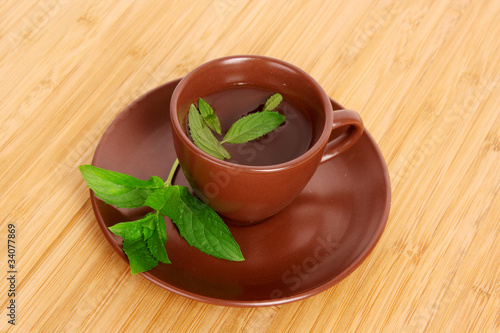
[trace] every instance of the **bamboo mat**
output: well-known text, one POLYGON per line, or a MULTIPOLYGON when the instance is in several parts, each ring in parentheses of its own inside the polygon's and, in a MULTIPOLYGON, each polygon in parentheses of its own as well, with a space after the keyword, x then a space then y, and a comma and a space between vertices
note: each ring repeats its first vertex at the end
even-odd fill
POLYGON ((145 1, 3 0, 0 9, 0 208, 1 234, 0 259, 2 263, 0 331, 39 332, 334 332, 500 332, 500 20, 500 1, 438 0, 406 1, 269 1, 223 0, 187 2, 175 1, 145 1), (309 72, 336 101, 359 112, 386 159, 392 183, 392 206, 386 230, 372 253, 358 269, 339 284, 314 297, 286 305, 258 308, 232 308, 205 304, 173 294, 139 276, 130 276, 128 265, 112 250, 98 227, 91 208, 88 191, 76 166, 90 163, 100 136, 117 114, 138 96, 168 81, 182 77, 198 65, 215 58, 235 54, 259 54, 283 59, 309 72), (9 325, 8 232, 9 223, 15 226, 17 275, 15 284, 16 326, 9 325))

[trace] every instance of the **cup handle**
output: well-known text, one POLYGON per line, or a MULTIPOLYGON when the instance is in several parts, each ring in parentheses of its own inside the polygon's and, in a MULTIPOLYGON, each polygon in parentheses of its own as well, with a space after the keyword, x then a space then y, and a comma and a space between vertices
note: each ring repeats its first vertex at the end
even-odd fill
POLYGON ((332 133, 333 135, 334 130, 344 126, 349 126, 340 136, 331 135, 326 147, 320 163, 326 162, 345 151, 355 144, 362 134, 364 129, 362 120, 358 113, 351 110, 344 109, 333 111, 333 116, 332 133))

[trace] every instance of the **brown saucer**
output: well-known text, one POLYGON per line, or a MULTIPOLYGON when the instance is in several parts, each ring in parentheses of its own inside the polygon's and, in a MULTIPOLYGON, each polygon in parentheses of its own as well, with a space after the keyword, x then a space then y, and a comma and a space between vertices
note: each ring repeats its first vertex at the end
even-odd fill
MULTIPOLYGON (((372 250, 382 234, 388 217, 390 205, 390 183, 387 168, 381 153, 367 130, 349 151, 320 166, 310 182, 296 200, 283 211, 263 223, 248 227, 230 226, 231 232, 238 243, 246 260, 242 262, 231 262, 210 257, 191 247, 181 238, 172 223, 167 219, 167 252, 172 264, 160 264, 152 270, 142 275, 165 289, 189 298, 218 305, 233 306, 266 306, 286 303, 309 297, 325 290, 339 282, 357 268, 372 250)), ((103 135, 94 155, 93 165, 129 174, 142 179, 155 175, 166 178, 176 157, 172 144, 169 104, 172 93, 179 80, 165 84, 145 94, 120 113, 103 135)), ((138 219, 148 212, 146 208, 132 210, 115 208, 104 203, 91 193, 92 206, 100 227, 110 244, 123 259, 127 260, 121 248, 121 238, 112 234, 107 228, 117 223, 138 219)), ((182 172, 178 172, 173 184, 188 186, 187 182, 182 172)), ((332 100, 333 109, 343 108, 332 100)))

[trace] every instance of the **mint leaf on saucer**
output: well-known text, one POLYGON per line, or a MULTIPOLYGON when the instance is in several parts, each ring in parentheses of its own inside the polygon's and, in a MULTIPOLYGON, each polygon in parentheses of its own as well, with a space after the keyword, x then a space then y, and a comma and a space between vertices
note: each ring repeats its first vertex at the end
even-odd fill
POLYGON ((180 234, 188 243, 188 244, 197 248, 203 252, 218 258, 235 261, 243 261, 244 259, 239 246, 234 239, 229 229, 217 213, 191 194, 187 188, 179 186, 179 190, 181 218, 173 221, 179 229, 180 234))
POLYGON ((141 239, 124 239, 122 247, 124 252, 129 260, 130 270, 132 275, 150 270, 158 265, 158 260, 154 258, 147 247, 147 244, 141 239))
POLYGON ((80 165, 79 169, 89 188, 93 190, 96 195, 107 203, 120 208, 135 208, 143 206, 146 199, 151 194, 157 189, 164 187, 163 179, 153 176, 146 181, 138 179, 132 176, 113 171, 103 169, 90 165, 80 165))
POLYGON ((163 217, 156 213, 149 213, 143 218, 136 221, 118 223, 108 228, 113 233, 123 238, 123 250, 129 260, 131 270, 131 274, 135 274, 149 270, 157 266, 158 262, 170 263, 165 249, 166 239, 166 229, 163 217))
POLYGON ((155 217, 153 222, 155 227, 152 231, 151 237, 146 238, 147 242, 147 246, 152 255, 159 261, 166 263, 171 263, 167 255, 166 248, 165 249, 167 238, 165 221, 163 216, 159 214, 155 214, 155 217))
POLYGON ((143 218, 139 220, 135 221, 125 222, 118 223, 108 228, 110 231, 124 239, 139 239, 144 237, 144 230, 143 232, 144 227, 149 228, 153 227, 144 224, 151 224, 152 214, 148 214, 143 218))
POLYGON ((242 261, 244 259, 239 246, 236 242, 231 234, 229 229, 217 213, 198 199, 192 195, 187 187, 175 185, 159 190, 150 196, 146 202, 148 206, 171 218, 173 223, 177 226, 181 236, 187 241, 190 246, 194 246, 200 251, 218 258, 234 261, 242 261))
POLYGON ((212 107, 205 101, 201 98, 199 98, 198 105, 198 107, 202 117, 207 125, 209 127, 220 135, 221 135, 221 127, 220 122, 212 107))
POLYGON ((145 205, 167 216, 172 220, 176 220, 180 219, 181 212, 178 207, 180 200, 180 190, 177 188, 181 187, 177 185, 173 185, 157 190, 145 200, 145 205))
POLYGON ((269 97, 264 106, 262 111, 271 111, 275 109, 281 102, 283 99, 282 95, 278 93, 276 93, 269 97))
POLYGON ((222 143, 244 143, 258 138, 272 131, 284 122, 285 116, 273 111, 263 111, 261 112, 253 113, 239 119, 232 125, 224 137, 222 143))
POLYGON ((192 139, 196 146, 202 150, 206 153, 212 156, 222 160, 230 158, 230 154, 228 152, 216 138, 201 116, 194 104, 191 104, 188 116, 188 123, 192 139))

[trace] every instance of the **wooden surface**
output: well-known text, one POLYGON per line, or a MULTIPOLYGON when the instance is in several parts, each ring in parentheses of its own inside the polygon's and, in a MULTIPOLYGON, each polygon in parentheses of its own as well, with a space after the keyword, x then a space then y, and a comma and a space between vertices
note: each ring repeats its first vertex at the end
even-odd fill
POLYGON ((171 1, 145 1, 3 0, 0 9, 0 208, 1 233, 0 259, 2 263, 0 332, 13 328, 8 323, 7 224, 16 225, 16 329, 20 332, 122 332, 126 331, 225 332, 345 332, 500 332, 500 322, 500 4, 499 0, 381 1, 271 1, 220 0, 191 2, 171 1), (386 158, 392 183, 392 206, 387 228, 372 254, 352 275, 322 294, 293 304, 260 308, 228 308, 195 302, 164 290, 140 276, 130 276, 128 265, 114 252, 99 229, 91 209, 88 190, 76 166, 89 163, 102 132, 124 107, 143 93, 167 81, 181 77, 198 65, 214 58, 233 54, 260 54, 283 59, 307 71, 322 85, 329 95, 347 107, 358 111, 386 158))

